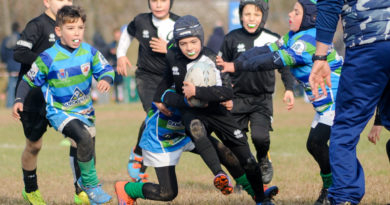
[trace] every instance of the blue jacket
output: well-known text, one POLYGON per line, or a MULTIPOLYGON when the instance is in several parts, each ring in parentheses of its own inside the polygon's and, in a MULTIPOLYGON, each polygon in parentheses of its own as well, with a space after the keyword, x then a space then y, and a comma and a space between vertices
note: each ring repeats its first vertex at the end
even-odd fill
POLYGON ((16 32, 14 32, 14 33, 4 39, 1 45, 1 60, 5 63, 7 64, 7 71, 10 72, 19 72, 20 70, 20 63, 16 62, 13 58, 13 54, 14 52, 13 50, 16 45, 17 40, 20 38, 20 34, 16 32))
POLYGON ((390 0, 368 0, 364 1, 358 0, 322 0, 317 3, 318 13, 316 26, 317 30, 317 40, 324 43, 329 44, 332 42, 333 36, 336 29, 339 16, 341 13, 344 30, 344 41, 347 47, 351 47, 390 39, 390 30, 387 28, 390 23, 390 0))

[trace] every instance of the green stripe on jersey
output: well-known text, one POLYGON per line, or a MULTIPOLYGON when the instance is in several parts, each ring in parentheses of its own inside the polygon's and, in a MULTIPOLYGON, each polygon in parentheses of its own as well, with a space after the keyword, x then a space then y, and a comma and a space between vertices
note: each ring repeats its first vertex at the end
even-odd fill
POLYGON ((87 50, 83 48, 81 46, 76 54, 76 56, 88 55, 87 54, 89 53, 88 50, 87 50))
POLYGON ((65 60, 71 58, 69 56, 61 52, 58 52, 55 57, 53 61, 60 61, 65 60))
POLYGON ((40 56, 36 59, 35 63, 39 69, 40 71, 41 72, 47 75, 49 71, 49 69, 45 63, 43 61, 40 56))
POLYGON ((89 71, 88 76, 80 75, 74 76, 64 79, 52 79, 48 80, 48 82, 51 87, 60 88, 64 87, 68 87, 81 83, 85 82, 85 81, 91 77, 92 73, 90 72, 89 71))

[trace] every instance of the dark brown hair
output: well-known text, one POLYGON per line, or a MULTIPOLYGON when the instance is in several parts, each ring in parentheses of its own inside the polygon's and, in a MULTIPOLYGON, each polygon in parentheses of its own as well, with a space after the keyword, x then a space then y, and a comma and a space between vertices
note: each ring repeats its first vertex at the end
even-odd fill
POLYGON ((60 9, 57 13, 56 18, 56 26, 60 26, 59 27, 67 23, 72 23, 76 22, 80 17, 83 22, 87 21, 86 20, 86 15, 81 7, 77 6, 64 6, 64 7, 60 9))

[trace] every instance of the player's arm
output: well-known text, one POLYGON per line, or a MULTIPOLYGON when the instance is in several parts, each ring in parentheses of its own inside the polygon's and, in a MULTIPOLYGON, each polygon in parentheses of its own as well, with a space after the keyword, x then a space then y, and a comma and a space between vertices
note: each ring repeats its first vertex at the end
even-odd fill
POLYGON ((38 42, 39 38, 41 35, 41 31, 40 27, 38 23, 33 21, 34 22, 29 22, 24 30, 21 34, 20 38, 17 42, 17 44, 14 49, 14 56, 13 56, 16 61, 21 63, 31 65, 37 58, 39 54, 32 51, 33 46, 38 42))
POLYGON ((283 99, 284 103, 288 104, 287 105, 287 109, 290 110, 294 107, 295 101, 295 100, 293 92, 293 87, 295 79, 293 75, 291 73, 289 68, 283 68, 278 70, 281 75, 281 78, 285 88, 285 91, 283 99))
POLYGON ((217 83, 215 86, 203 87, 196 86, 195 92, 195 96, 197 99, 204 100, 210 102, 222 102, 233 99, 233 89, 232 89, 230 77, 228 73, 222 73, 220 69, 215 67, 216 71, 216 75, 217 83))
MULTIPOLYGON (((132 42, 134 37, 130 35, 130 34, 128 31, 129 27, 126 27, 126 28, 121 34, 116 53, 117 59, 117 71, 120 75, 124 75, 127 76, 127 65, 130 69, 132 67, 131 63, 127 57, 126 55, 129 47, 130 47, 131 43, 132 42)), ((129 26, 133 25, 131 24, 131 22, 129 26)))
POLYGON ((110 88, 114 81, 114 77, 115 75, 114 71, 112 67, 105 58, 99 51, 94 48, 91 47, 91 53, 94 54, 91 60, 92 70, 92 74, 94 78, 98 81, 97 87, 100 92, 107 92, 110 88))
POLYGON ((174 89, 169 89, 165 91, 161 98, 161 102, 163 102, 166 106, 171 107, 181 108, 185 108, 190 106, 187 100, 183 95, 176 93, 174 89))
POLYGON ((20 112, 24 111, 23 110, 23 104, 25 100, 26 97, 31 89, 31 88, 38 87, 42 86, 46 81, 46 77, 48 72, 48 66, 42 61, 41 57, 38 57, 36 61, 32 64, 32 66, 28 72, 24 75, 17 88, 16 91, 15 99, 13 108, 13 112, 12 114, 14 118, 19 119, 20 119, 19 111, 20 112))
POLYGON ((382 125, 379 112, 378 107, 377 108, 374 123, 374 124, 371 129, 368 135, 368 136, 369 141, 376 145, 376 142, 380 140, 380 134, 383 126, 382 125))

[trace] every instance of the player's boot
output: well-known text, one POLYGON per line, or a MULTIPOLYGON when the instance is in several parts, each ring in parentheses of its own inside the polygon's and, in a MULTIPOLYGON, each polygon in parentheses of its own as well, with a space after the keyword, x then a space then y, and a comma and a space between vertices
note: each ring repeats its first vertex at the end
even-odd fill
POLYGON ((91 204, 102 204, 107 203, 111 201, 112 197, 109 195, 102 189, 101 184, 99 184, 95 186, 84 186, 82 183, 82 181, 80 177, 79 180, 77 182, 81 189, 87 194, 91 204))
POLYGON ((138 178, 137 182, 141 182, 145 183, 149 181, 148 180, 149 175, 146 173, 144 173, 140 172, 139 176, 139 180, 138 178))
POLYGON ((265 197, 269 199, 273 199, 273 197, 277 195, 279 192, 279 190, 277 186, 272 186, 268 188, 264 191, 264 193, 265 197))
POLYGON ((320 192, 320 194, 317 200, 314 204, 315 205, 330 205, 330 201, 328 199, 328 189, 324 188, 322 188, 320 192))
POLYGON ((125 181, 119 181, 115 183, 115 190, 117 197, 118 201, 118 205, 133 205, 135 203, 136 199, 131 198, 125 191, 125 185, 129 182, 125 181))
POLYGON ((75 204, 82 205, 90 205, 89 199, 87 194, 85 193, 87 192, 82 191, 78 194, 75 193, 74 196, 74 200, 75 204))
POLYGON ((222 192, 222 194, 227 195, 233 192, 233 187, 227 174, 223 173, 219 173, 221 174, 217 174, 214 179, 214 186, 222 192))
POLYGON ((264 157, 259 160, 259 164, 262 174, 263 185, 264 184, 269 184, 271 181, 273 177, 273 168, 272 163, 270 159, 269 152, 266 157, 264 157))
POLYGON ((264 200, 266 201, 256 203, 256 205, 274 205, 274 203, 273 203, 269 200, 264 200))
POLYGON ((133 152, 135 148, 133 148, 131 152, 128 164, 128 173, 133 182, 137 182, 141 180, 140 176, 140 170, 142 166, 143 157, 133 152))
POLYGON ((25 192, 25 189, 23 189, 22 193, 23 197, 29 204, 34 205, 46 205, 46 204, 41 195, 39 190, 34 191, 29 193, 25 192))

